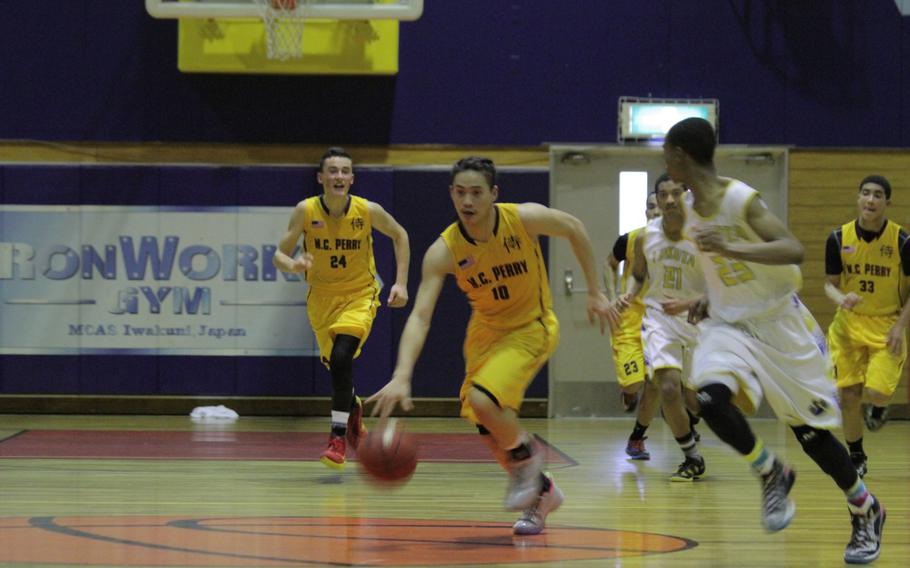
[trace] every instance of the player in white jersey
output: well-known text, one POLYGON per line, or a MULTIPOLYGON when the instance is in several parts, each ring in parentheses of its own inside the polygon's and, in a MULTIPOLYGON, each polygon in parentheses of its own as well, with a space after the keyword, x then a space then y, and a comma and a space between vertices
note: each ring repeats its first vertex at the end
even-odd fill
POLYGON ((688 310, 702 295, 704 284, 696 259, 698 253, 693 242, 683 239, 683 199, 685 187, 669 178, 658 184, 656 195, 661 216, 649 222, 635 244, 633 267, 634 283, 625 301, 628 305, 636 296, 643 295, 645 308, 642 324, 642 342, 650 373, 660 388, 663 415, 684 455, 684 461, 671 477, 671 481, 692 481, 700 478, 705 472, 705 462, 700 454, 682 395, 684 359, 695 345, 698 331, 686 318, 688 310))
POLYGON ((789 496, 796 474, 769 451, 754 434, 740 409, 750 412, 757 408, 763 394, 779 418, 791 427, 805 452, 843 489, 852 518, 852 536, 843 555, 847 563, 870 563, 880 555, 885 509, 869 491, 855 470, 845 447, 829 432, 841 422, 826 355, 806 322, 807 313, 794 295, 800 283, 799 263, 803 261, 804 248, 777 217, 769 211, 756 190, 740 181, 717 176, 713 159, 717 139, 713 127, 704 119, 690 118, 675 124, 668 133, 663 148, 668 174, 692 190, 686 206, 686 235, 696 242, 706 282, 706 311, 702 301, 689 314, 694 321, 705 315, 693 362, 693 381, 698 388, 702 417, 719 437, 743 455, 761 479, 763 490, 763 523, 770 532, 787 527, 796 508, 789 496))

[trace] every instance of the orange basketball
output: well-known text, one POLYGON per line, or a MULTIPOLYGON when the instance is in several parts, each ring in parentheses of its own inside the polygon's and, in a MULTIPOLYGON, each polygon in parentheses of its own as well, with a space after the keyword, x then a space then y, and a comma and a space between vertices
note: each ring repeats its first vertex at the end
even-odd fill
POLYGON ((382 485, 399 485, 408 481, 416 469, 418 444, 415 436, 406 432, 396 420, 390 419, 385 428, 379 427, 370 430, 357 449, 357 459, 361 469, 367 473, 369 479, 382 485))

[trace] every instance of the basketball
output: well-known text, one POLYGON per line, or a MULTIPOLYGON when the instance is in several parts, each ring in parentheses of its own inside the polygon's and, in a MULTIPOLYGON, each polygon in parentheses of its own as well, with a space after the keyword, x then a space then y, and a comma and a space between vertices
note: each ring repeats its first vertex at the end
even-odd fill
POLYGON ((357 449, 357 459, 361 468, 372 482, 385 486, 391 486, 403 484, 408 481, 416 469, 418 445, 415 436, 406 432, 396 420, 391 419, 384 428, 378 427, 370 430, 357 449))

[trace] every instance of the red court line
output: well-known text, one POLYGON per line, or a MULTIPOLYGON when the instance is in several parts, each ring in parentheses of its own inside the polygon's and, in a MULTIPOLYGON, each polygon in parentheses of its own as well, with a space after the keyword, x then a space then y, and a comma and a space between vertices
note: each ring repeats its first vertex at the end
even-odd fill
POLYGON ((679 552, 699 545, 686 537, 586 527, 550 525, 541 536, 513 537, 510 523, 463 520, 323 517, 270 517, 202 518, 143 516, 113 516, 109 517, 24 517, 8 519, 15 524, 0 530, 0 541, 16 544, 0 548, 0 563, 117 566, 249 567, 326 565, 331 566, 472 566, 514 564, 547 566, 579 560, 600 561, 600 565, 617 564, 616 559, 679 552))
MULTIPOLYGON (((0 442, 0 458, 145 459, 262 460, 315 460, 324 448, 326 441, 326 433, 290 432, 173 431, 36 430, 28 430, 0 442)), ((429 462, 495 462, 477 434, 415 433, 419 446, 419 460, 429 462)), ((548 463, 555 465, 575 465, 573 460, 552 446, 547 444, 548 463)), ((349 452, 356 460, 356 452, 349 448, 349 452)))

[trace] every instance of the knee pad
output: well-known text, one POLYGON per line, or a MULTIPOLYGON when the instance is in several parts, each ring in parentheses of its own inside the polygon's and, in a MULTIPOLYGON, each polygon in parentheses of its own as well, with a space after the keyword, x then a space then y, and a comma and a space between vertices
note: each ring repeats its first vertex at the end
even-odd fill
POLYGON ((828 446, 829 440, 832 436, 831 431, 819 429, 806 425, 791 427, 804 450, 808 455, 813 456, 828 446))
POLYGON ((350 365, 355 355, 360 341, 357 337, 341 334, 334 339, 332 350, 329 361, 331 367, 338 365, 350 365))
POLYGON ((819 465, 822 470, 829 475, 842 490, 847 491, 853 487, 859 477, 847 450, 833 435, 830 431, 819 429, 806 425, 791 427, 806 454, 819 465))
POLYGON ((732 393, 728 387, 722 384, 711 384, 698 390, 697 397, 700 407, 700 416, 708 420, 718 415, 725 408, 731 404, 732 393))
POLYGON ((359 338, 343 334, 337 336, 334 342, 329 362, 329 367, 332 378, 333 389, 335 392, 348 391, 352 389, 353 385, 352 373, 353 363, 353 359, 360 341, 359 338))

